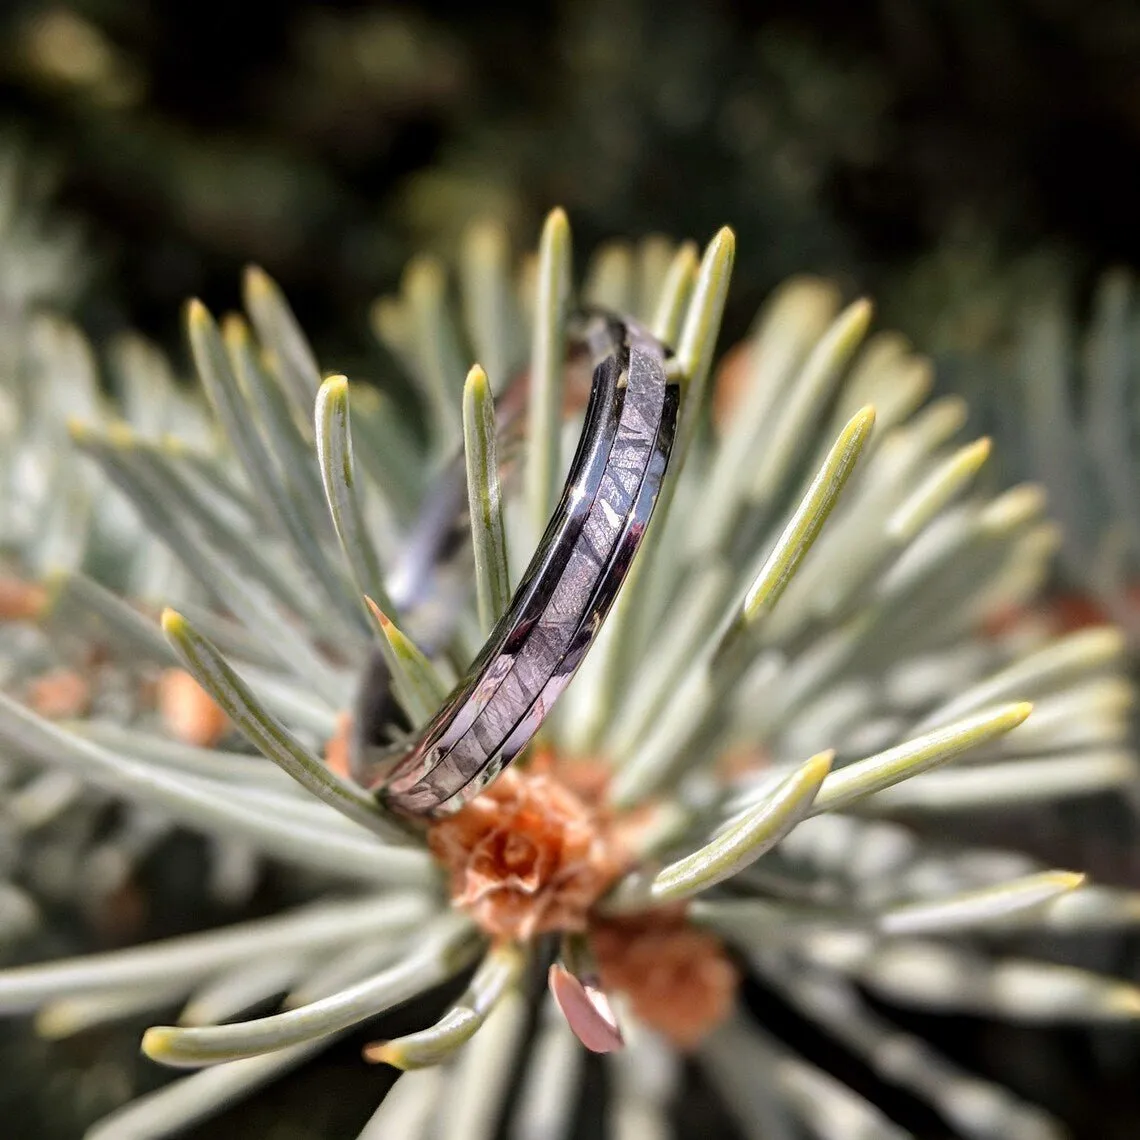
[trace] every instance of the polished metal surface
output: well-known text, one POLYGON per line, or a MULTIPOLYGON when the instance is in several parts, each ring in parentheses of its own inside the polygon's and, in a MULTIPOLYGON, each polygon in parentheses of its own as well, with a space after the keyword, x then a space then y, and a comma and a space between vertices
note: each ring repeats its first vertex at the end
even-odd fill
POLYGON ((607 314, 584 317, 580 333, 596 363, 582 434, 557 508, 504 617, 499 621, 467 675, 433 719, 387 771, 376 790, 392 808, 407 815, 433 817, 452 813, 481 791, 524 749, 570 680, 600 628, 627 573, 653 511, 671 450, 679 402, 678 386, 666 379, 665 348, 640 326, 607 314))

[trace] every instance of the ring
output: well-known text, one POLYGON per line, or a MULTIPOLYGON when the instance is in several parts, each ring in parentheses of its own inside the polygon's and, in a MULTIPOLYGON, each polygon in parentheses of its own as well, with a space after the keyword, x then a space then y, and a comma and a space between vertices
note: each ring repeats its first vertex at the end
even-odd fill
MULTIPOLYGON (((395 811, 413 817, 440 817, 452 814, 486 787, 527 745, 578 668, 616 598, 652 516, 672 448, 679 404, 679 386, 666 375, 667 348, 640 325, 608 313, 585 314, 578 335, 596 361, 583 429, 558 506, 510 604, 465 677, 432 720, 368 786, 395 811)), ((376 698, 372 697, 372 726, 376 730, 376 698)))

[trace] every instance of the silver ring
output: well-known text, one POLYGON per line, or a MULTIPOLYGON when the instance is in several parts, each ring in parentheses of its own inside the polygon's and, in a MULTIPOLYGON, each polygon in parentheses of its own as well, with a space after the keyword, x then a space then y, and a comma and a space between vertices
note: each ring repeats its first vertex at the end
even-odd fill
POLYGON ((640 325, 608 314, 584 316, 580 334, 596 361, 583 430, 558 507, 509 606, 467 674, 435 716, 372 787, 392 809, 411 817, 440 817, 453 813, 486 787, 526 746, 575 672, 598 633, 637 552, 654 509, 673 444, 680 390, 666 375, 666 348, 640 325))

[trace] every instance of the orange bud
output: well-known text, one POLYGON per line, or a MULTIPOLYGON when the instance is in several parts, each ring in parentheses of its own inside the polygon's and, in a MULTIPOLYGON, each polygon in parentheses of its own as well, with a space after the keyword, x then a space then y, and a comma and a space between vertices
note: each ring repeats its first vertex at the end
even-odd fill
POLYGON ((34 621, 38 619, 47 603, 47 591, 41 584, 26 582, 16 577, 0 576, 0 620, 11 621, 34 621))
POLYGON ((717 432, 723 434, 733 414, 742 402, 752 366, 753 346, 750 341, 742 341, 728 350, 721 362, 714 379, 712 413, 717 432))
POLYGON ((91 697, 91 686, 88 680, 76 671, 68 669, 58 669, 45 674, 34 680, 29 687, 27 694, 27 704, 38 714, 48 719, 62 719, 80 716, 89 709, 91 697))
POLYGON ((212 747, 227 734, 230 728, 229 719, 223 711, 190 674, 183 670, 173 668, 164 671, 159 680, 157 697, 158 709, 165 728, 175 738, 185 743, 203 747, 212 747))
POLYGON ((350 768, 349 764, 352 717, 349 712, 343 711, 338 714, 335 732, 326 742, 324 756, 325 765, 337 775, 345 779, 350 779, 350 768))

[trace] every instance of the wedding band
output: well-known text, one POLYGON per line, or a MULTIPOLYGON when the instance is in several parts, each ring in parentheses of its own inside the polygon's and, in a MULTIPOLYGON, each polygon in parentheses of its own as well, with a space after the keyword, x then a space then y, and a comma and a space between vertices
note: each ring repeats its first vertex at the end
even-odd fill
POLYGON ((672 447, 679 402, 679 386, 666 376, 666 348, 640 325, 609 314, 594 313, 584 317, 580 335, 596 362, 582 433, 559 504, 504 617, 498 622, 466 677, 373 789, 394 810, 412 817, 441 817, 456 811, 488 785, 526 746, 571 678, 598 633, 637 552, 654 508, 672 447))

